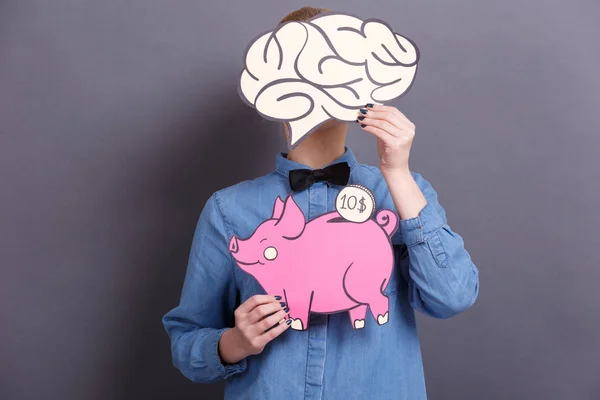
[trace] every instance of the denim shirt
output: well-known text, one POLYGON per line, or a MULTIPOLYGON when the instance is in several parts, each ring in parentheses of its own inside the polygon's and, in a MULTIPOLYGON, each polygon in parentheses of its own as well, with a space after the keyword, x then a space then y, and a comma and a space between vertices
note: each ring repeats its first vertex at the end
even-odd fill
MULTIPOLYGON (((252 295, 265 293, 257 281, 237 266, 228 250, 228 239, 233 235, 244 238, 249 237, 260 223, 271 217, 274 199, 278 196, 284 198, 291 192, 287 173, 292 169, 309 167, 287 159, 283 152, 276 155, 274 172, 218 191, 208 199, 202 211, 195 231, 179 304, 165 315, 162 321, 170 338, 173 363, 190 381, 206 383, 225 380, 225 399, 294 400, 313 399, 426 399, 426 393, 420 346, 416 328, 414 309, 436 318, 448 318, 470 307, 478 295, 478 271, 465 248, 462 237, 449 227, 445 213, 432 186, 418 173, 410 172, 428 201, 417 217, 399 221, 399 228, 391 238, 394 251, 394 269, 384 293, 390 299, 389 322, 380 326, 368 314, 364 329, 353 329, 347 312, 330 315, 311 313, 307 331, 287 330, 267 345, 261 354, 249 357, 235 364, 223 364, 218 354, 218 342, 224 331, 235 325, 234 310, 252 295)), ((351 168, 349 184, 360 184, 370 189, 374 194, 377 210, 384 208, 396 211, 387 184, 378 168, 358 163, 350 147, 333 163, 346 161, 351 168)), ((309 221, 326 212, 335 210, 335 198, 342 187, 325 182, 319 182, 292 196, 309 221)))

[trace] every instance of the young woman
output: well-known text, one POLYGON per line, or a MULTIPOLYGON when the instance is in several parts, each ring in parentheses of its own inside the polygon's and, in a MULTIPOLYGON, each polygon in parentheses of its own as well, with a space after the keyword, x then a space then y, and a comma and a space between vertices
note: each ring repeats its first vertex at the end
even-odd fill
MULTIPOLYGON (((276 155, 274 171, 270 174, 217 191, 208 200, 198 221, 179 305, 164 316, 163 323, 171 339, 174 365, 187 377, 196 382, 226 381, 225 399, 425 399, 426 395, 419 341, 417 336, 414 309, 437 318, 448 318, 470 307, 478 296, 478 271, 464 247, 463 239, 448 226, 444 209, 438 202, 436 192, 422 176, 409 170, 409 155, 415 132, 415 125, 399 110, 391 106, 366 105, 356 117, 361 129, 376 138, 380 162, 378 168, 358 163, 350 148, 346 147, 347 123, 333 120, 324 124, 289 152, 276 155), (400 218, 399 227, 392 239, 395 257, 395 267, 384 294, 389 298, 389 317, 387 323, 380 325, 370 320, 363 326, 352 326, 346 313, 327 315, 312 313, 307 327, 292 326, 303 330, 289 330, 292 320, 286 317, 290 312, 281 295, 266 295, 256 280, 236 266, 228 247, 230 236, 248 237, 260 223, 271 216, 275 197, 285 198, 291 191, 289 173, 295 169, 318 169, 344 162, 349 166, 349 182, 364 185, 373 192, 378 207, 395 210, 400 218)), ((294 199, 309 220, 335 208, 335 198, 342 186, 323 181, 294 192, 294 199)), ((283 21, 311 19, 325 9, 304 8, 287 16, 283 21)))

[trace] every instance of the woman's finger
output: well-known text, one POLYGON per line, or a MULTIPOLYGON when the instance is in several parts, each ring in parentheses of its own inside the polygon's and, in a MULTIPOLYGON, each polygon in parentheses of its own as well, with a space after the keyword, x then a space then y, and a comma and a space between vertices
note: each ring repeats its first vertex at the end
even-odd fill
POLYGON ((259 339, 262 345, 264 346, 279 336, 290 327, 291 323, 291 319, 280 319, 277 325, 267 331, 259 336, 259 339))
POLYGON ((391 113, 395 115, 408 126, 413 128, 414 130, 414 125, 410 119, 396 107, 381 105, 377 104, 373 104, 372 108, 368 106, 365 108, 368 110, 373 109, 371 110, 382 112, 386 111, 391 113))
POLYGON ((276 325, 283 319, 285 319, 289 311, 290 310, 286 308, 281 310, 266 318, 265 318, 257 323, 258 329, 259 327, 260 332, 265 332, 276 325))
POLYGON ((369 118, 388 121, 396 127, 400 129, 411 129, 410 125, 404 120, 394 113, 388 110, 376 111, 369 109, 361 109, 358 118, 360 121, 360 117, 369 118))
POLYGON ((389 135, 393 137, 397 137, 401 135, 401 129, 384 119, 375 119, 370 117, 366 117, 361 121, 358 122, 362 125, 360 126, 365 125, 375 127, 383 131, 389 135))
POLYGON ((279 303, 280 300, 276 298, 281 296, 263 295, 254 295, 241 304, 236 310, 237 314, 247 314, 257 307, 263 304, 271 303, 272 302, 279 303))
POLYGON ((247 319, 247 323, 254 324, 266 317, 277 312, 286 308, 286 304, 282 302, 278 301, 274 301, 269 303, 260 305, 253 310, 249 313, 247 319))
POLYGON ((395 137, 383 130, 377 127, 371 125, 361 124, 361 128, 365 131, 380 139, 384 144, 388 145, 392 144, 392 141, 395 140, 395 137))

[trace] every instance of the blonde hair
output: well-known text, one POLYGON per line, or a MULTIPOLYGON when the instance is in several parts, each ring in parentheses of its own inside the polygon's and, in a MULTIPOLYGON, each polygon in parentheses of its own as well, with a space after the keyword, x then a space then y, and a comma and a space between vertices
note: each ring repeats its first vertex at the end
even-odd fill
POLYGON ((280 21, 280 25, 287 22, 292 21, 306 21, 322 13, 332 11, 332 10, 325 8, 304 7, 297 10, 293 11, 287 15, 280 21))

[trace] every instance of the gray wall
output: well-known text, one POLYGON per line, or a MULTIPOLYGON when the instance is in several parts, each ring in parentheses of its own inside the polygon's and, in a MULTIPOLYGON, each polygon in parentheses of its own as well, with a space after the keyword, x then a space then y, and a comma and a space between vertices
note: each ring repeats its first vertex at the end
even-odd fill
MULTIPOLYGON (((275 151, 285 148, 277 126, 260 118, 237 97, 236 82, 247 41, 304 3, 288 1, 145 1, 5 0, 0 3, 0 399, 178 399, 221 398, 221 386, 192 385, 171 366, 168 340, 159 318, 178 301, 194 227, 205 200, 216 189, 271 171, 275 151)), ((436 187, 452 228, 462 234, 481 275, 481 297, 472 309, 448 321, 418 318, 430 399, 597 399, 600 395, 599 229, 600 223, 600 67, 600 4, 596 1, 377 1, 368 3, 338 0, 322 5, 366 17, 380 17, 417 42, 422 55, 415 85, 407 96, 393 103, 418 125, 411 165, 436 187)), ((374 139, 352 126, 349 143, 363 163, 378 164, 374 139)))

